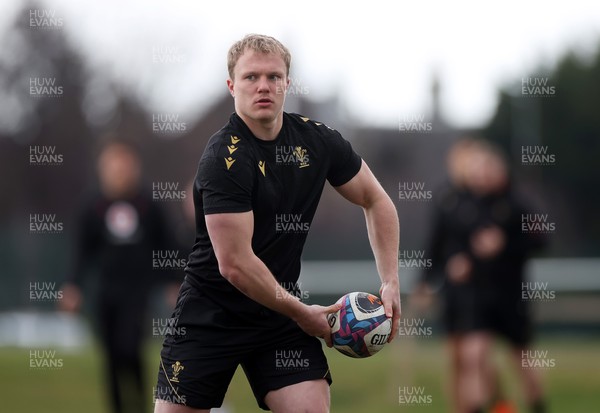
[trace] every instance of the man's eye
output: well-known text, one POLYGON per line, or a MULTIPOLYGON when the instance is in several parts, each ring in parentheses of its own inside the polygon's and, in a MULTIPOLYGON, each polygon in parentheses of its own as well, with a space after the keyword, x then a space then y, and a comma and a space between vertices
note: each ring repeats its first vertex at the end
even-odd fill
POLYGON ((247 78, 245 79, 251 80, 255 80, 256 76, 254 75, 249 75, 245 77, 247 78))

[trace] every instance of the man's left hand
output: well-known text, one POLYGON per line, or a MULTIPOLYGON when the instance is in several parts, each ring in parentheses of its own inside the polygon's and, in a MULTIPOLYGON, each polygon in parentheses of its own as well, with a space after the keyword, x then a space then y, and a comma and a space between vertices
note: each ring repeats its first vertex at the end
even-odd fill
POLYGON ((401 316, 401 308, 399 288, 398 282, 392 283, 385 282, 382 285, 379 292, 385 311, 386 316, 392 319, 392 330, 387 342, 389 343, 394 339, 398 332, 400 316, 401 316))

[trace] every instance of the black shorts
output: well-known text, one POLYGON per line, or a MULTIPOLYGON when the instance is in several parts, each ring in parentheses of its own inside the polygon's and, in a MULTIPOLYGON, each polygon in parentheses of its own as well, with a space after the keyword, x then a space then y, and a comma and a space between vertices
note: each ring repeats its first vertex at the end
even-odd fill
POLYGON ((198 409, 208 409, 221 406, 228 386, 237 368, 241 363, 258 404, 263 410, 270 410, 263 400, 268 392, 290 385, 310 380, 325 379, 330 385, 332 380, 320 340, 305 333, 290 318, 276 317, 276 326, 262 327, 243 325, 240 320, 185 281, 182 286, 174 313, 171 332, 165 338, 162 350, 155 396, 160 401, 186 405, 198 409))
POLYGON ((445 302, 443 320, 448 334, 462 334, 479 331, 486 331, 494 333, 505 339, 512 345, 516 347, 523 347, 531 342, 532 334, 532 326, 528 303, 521 300, 519 296, 496 290, 487 290, 468 285, 450 286, 445 294, 445 302))

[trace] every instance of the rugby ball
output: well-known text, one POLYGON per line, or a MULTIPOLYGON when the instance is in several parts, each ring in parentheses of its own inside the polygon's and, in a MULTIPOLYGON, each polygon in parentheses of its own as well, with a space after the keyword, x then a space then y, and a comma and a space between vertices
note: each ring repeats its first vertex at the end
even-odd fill
POLYGON ((341 297, 337 302, 343 304, 338 312, 328 314, 328 320, 331 330, 333 346, 344 355, 355 358, 364 358, 372 356, 382 349, 387 342, 391 332, 392 326, 391 319, 387 318, 381 299, 375 295, 363 292, 351 292, 341 297))

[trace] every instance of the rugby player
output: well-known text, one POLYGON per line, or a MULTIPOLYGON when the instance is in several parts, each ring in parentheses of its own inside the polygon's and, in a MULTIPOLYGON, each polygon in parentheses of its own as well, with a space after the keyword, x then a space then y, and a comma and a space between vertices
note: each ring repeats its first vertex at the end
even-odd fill
POLYGON ((260 408, 277 412, 328 412, 330 403, 329 389, 332 379, 319 337, 331 348, 332 343, 326 315, 339 309, 338 303, 327 307, 300 302, 297 284, 303 247, 326 181, 349 201, 363 208, 370 241, 381 281, 380 294, 388 317, 392 319, 393 327, 389 342, 396 336, 400 314, 398 267, 399 223, 395 206, 365 163, 339 133, 320 122, 283 111, 289 76, 291 56, 287 48, 274 38, 261 35, 249 35, 232 45, 228 53, 228 89, 234 100, 235 111, 225 126, 211 137, 200 160, 193 191, 196 219, 196 238, 173 316, 178 334, 170 334, 165 338, 160 361, 155 413, 207 412, 221 405, 229 383, 237 367, 241 364, 260 408), (282 368, 277 359, 288 354, 301 359, 293 368, 282 368), (291 220, 302 225, 281 225, 291 220))

